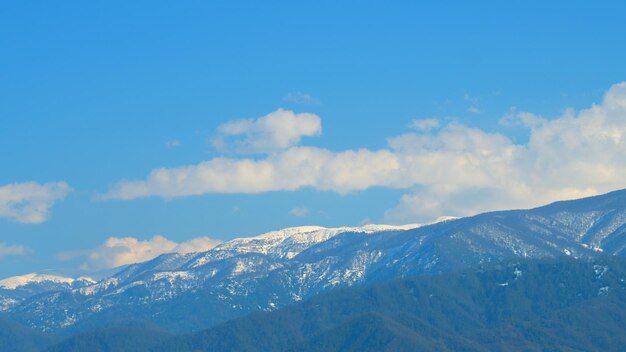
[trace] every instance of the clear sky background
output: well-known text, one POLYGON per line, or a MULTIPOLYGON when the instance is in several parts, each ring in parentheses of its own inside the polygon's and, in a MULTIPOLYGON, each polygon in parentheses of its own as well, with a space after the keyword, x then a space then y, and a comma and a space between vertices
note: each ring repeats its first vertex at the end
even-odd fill
POLYGON ((626 5, 620 1, 510 1, 349 2, 331 1, 182 1, 33 2, 9 1, 0 6, 0 277, 39 271, 77 275, 151 257, 161 252, 209 248, 218 241, 299 225, 341 226, 368 223, 421 223, 445 215, 465 216, 488 210, 535 206, 557 199, 589 195, 626 187, 626 86, 619 83, 626 80, 626 5))

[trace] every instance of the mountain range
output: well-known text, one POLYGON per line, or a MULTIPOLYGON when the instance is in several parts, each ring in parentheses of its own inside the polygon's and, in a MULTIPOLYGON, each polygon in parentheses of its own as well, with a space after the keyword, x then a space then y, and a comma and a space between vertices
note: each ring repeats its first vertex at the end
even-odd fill
MULTIPOLYGON (((272 312, 255 313, 199 332, 169 338, 150 347, 151 351, 591 351, 623 351, 626 344, 626 308, 626 258, 613 257, 579 260, 561 257, 549 260, 517 260, 482 270, 469 270, 432 276, 397 279, 379 284, 337 290, 314 297, 309 300, 272 312)), ((92 341, 88 334, 58 345, 66 349, 79 341, 92 341)))
POLYGON ((126 321, 142 321, 172 333, 188 333, 218 326, 233 319, 257 312, 272 312, 301 301, 309 302, 313 297, 349 287, 364 287, 396 279, 430 276, 491 267, 511 261, 566 257, 586 260, 626 254, 626 189, 602 195, 576 200, 558 202, 534 209, 491 212, 463 218, 445 218, 432 224, 399 226, 379 225, 333 228, 310 226, 284 229, 254 237, 230 240, 206 252, 182 254, 168 253, 146 262, 129 265, 113 275, 98 281, 82 278, 74 279, 37 275, 0 280, 0 309, 3 315, 12 321, 37 330, 65 336, 106 328, 126 321))
POLYGON ((470 269, 452 273, 397 279, 378 284, 333 290, 272 312, 256 312, 194 333, 174 335, 153 325, 139 322, 119 324, 80 333, 42 348, 47 352, 98 351, 181 351, 423 351, 623 351, 626 344, 626 309, 626 257, 609 257, 577 259, 563 256, 553 259, 523 259, 497 264, 485 269, 470 269))

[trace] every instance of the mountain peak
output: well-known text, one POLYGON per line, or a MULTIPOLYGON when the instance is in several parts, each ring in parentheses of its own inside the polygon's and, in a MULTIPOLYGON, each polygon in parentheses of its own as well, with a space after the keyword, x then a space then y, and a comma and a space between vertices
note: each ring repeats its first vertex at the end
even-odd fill
POLYGON ((276 237, 282 238, 289 237, 295 235, 309 233, 317 231, 327 230, 328 228, 320 226, 299 226, 297 227, 292 227, 273 231, 261 234, 253 237, 245 238, 239 238, 242 239, 265 239, 278 238, 276 237))
MULTIPOLYGON (((329 228, 318 226, 304 226, 287 228, 266 233, 253 237, 238 238, 225 242, 210 250, 206 253, 226 252, 241 253, 259 253, 267 255, 274 255, 283 258, 291 259, 304 250, 318 243, 323 242, 341 233, 351 232, 368 234, 387 231, 399 231, 412 229, 423 226, 419 224, 399 225, 380 225, 371 224, 358 227, 343 227, 329 228)), ((201 263, 205 263, 205 259, 201 259, 201 263)))
POLYGON ((26 285, 34 283, 41 283, 46 282, 71 285, 76 279, 71 278, 52 275, 33 273, 23 275, 11 277, 1 280, 0 281, 0 288, 8 289, 13 290, 26 285))

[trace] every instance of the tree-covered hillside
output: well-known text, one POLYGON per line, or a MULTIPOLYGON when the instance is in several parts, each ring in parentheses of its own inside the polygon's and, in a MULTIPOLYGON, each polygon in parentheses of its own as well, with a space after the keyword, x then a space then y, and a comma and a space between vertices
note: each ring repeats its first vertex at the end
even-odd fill
POLYGON ((19 324, 5 317, 0 315, 0 351, 5 352, 36 352, 59 340, 56 337, 42 333, 19 324))
MULTIPOLYGON (((75 335, 51 347, 46 351, 353 351, 623 351, 626 347, 626 258, 612 257, 579 260, 565 257, 559 259, 516 261, 485 269, 476 269, 433 276, 399 279, 371 286, 336 290, 273 312, 256 313, 191 334, 173 336, 149 324, 135 323, 95 330, 75 335)), ((1 351, 37 351, 34 346, 21 341, 1 351)), ((29 335, 14 335, 19 339, 30 339, 29 335)))
POLYGON ((369 287, 340 290, 270 313, 259 313, 190 335, 176 337, 155 350, 162 351, 455 351, 461 350, 476 351, 508 350, 531 351, 559 350, 570 351, 621 351, 626 347, 626 261, 622 258, 604 258, 598 261, 579 261, 566 258, 555 261, 513 263, 489 270, 399 280, 369 287))

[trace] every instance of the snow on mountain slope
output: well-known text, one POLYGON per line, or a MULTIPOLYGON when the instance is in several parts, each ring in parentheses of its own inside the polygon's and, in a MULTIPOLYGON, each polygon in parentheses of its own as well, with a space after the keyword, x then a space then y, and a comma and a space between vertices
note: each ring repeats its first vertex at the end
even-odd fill
POLYGON ((47 283, 50 284, 64 284, 70 286, 76 282, 79 282, 84 285, 95 284, 96 281, 87 277, 81 277, 76 279, 72 278, 50 275, 34 273, 12 277, 0 280, 0 288, 4 289, 13 290, 26 285, 47 283))
POLYGON ((208 261, 215 257, 222 259, 236 254, 249 253, 258 253, 268 255, 279 258, 291 259, 304 250, 318 243, 323 242, 341 233, 349 232, 370 234, 375 232, 408 230, 422 226, 418 224, 413 224, 397 226, 389 225, 372 225, 374 224, 360 227, 350 227, 328 228, 317 226, 306 226, 289 228, 263 234, 255 237, 234 239, 217 246, 211 251, 211 255, 199 258, 189 266, 196 267, 204 264, 208 261), (215 252, 216 256, 212 256, 215 252))
POLYGON ((96 284, 96 281, 87 277, 81 277, 77 279, 45 274, 32 273, 24 275, 12 277, 0 280, 0 311, 5 311, 15 306, 20 304, 24 301, 33 296, 47 292, 58 291, 69 291, 73 289, 84 287, 96 284))
MULTIPOLYGON (((173 282, 164 283, 162 279, 166 273, 179 273, 183 271, 195 272, 188 280, 195 281, 198 285, 205 284, 215 276, 220 277, 226 276, 231 277, 267 272, 285 266, 284 262, 289 260, 308 248, 342 233, 348 233, 370 234, 387 231, 403 231, 421 226, 416 224, 398 226, 390 225, 367 225, 360 227, 327 228, 318 226, 303 226, 274 231, 247 238, 237 238, 226 242, 206 252, 181 254, 175 253, 164 254, 150 261, 130 265, 118 273, 91 286, 83 288, 78 292, 87 295, 94 295, 98 293, 113 295, 123 292, 120 288, 137 286, 137 281, 142 286, 159 286, 162 292, 164 286, 173 286, 173 282), (254 257, 255 253, 267 258, 254 257), (156 272, 164 275, 152 275, 156 272)), ((175 291, 181 291, 175 287, 170 287, 175 291)))

